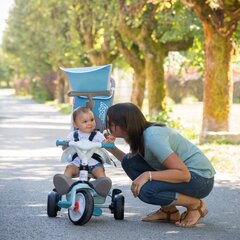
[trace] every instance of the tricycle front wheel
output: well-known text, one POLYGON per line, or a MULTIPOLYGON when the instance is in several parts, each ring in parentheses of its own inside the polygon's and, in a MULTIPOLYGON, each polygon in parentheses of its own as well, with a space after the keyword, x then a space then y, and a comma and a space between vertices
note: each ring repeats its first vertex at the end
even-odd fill
POLYGON ((94 200, 90 192, 88 191, 82 190, 78 190, 76 194, 76 197, 73 209, 68 208, 68 214, 70 221, 76 225, 83 225, 87 223, 91 218, 93 213, 94 205, 94 200))

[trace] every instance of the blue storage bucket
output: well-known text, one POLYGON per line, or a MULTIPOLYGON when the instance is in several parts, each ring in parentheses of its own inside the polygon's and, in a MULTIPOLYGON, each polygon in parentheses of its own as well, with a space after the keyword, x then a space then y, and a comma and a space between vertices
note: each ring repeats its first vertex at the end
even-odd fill
POLYGON ((95 92, 106 91, 110 89, 110 75, 112 66, 110 63, 109 65, 99 66, 90 67, 74 68, 66 68, 60 67, 61 71, 62 69, 66 75, 70 85, 71 91, 78 92, 95 92))

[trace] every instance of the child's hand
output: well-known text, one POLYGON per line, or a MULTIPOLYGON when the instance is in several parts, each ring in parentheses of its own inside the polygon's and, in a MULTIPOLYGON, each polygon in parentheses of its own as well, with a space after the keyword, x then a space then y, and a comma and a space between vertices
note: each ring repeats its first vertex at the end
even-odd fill
POLYGON ((114 143, 116 139, 117 138, 112 135, 111 135, 106 129, 103 133, 106 139, 104 142, 105 143, 114 143))
MULTIPOLYGON (((62 146, 62 149, 63 151, 69 147, 67 146, 62 146)), ((71 141, 69 140, 63 140, 69 142, 71 141)))
POLYGON ((106 143, 114 143, 116 139, 117 138, 112 135, 108 135, 106 138, 106 143))

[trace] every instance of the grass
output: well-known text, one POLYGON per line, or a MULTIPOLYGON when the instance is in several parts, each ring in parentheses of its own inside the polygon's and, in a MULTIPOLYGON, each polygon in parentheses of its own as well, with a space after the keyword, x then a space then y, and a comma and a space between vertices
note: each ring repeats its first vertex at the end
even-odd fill
POLYGON ((46 105, 55 107, 58 111, 64 114, 69 115, 70 115, 72 111, 72 107, 70 103, 59 103, 56 101, 49 101, 45 103, 47 104, 46 105))
POLYGON ((240 179, 240 144, 231 144, 225 141, 217 141, 209 143, 199 144, 199 129, 194 128, 193 126, 189 127, 189 124, 187 127, 183 127, 183 128, 179 130, 182 134, 201 149, 209 159, 214 167, 217 173, 221 173, 228 174, 234 178, 239 179, 240 179))
POLYGON ((239 151, 240 145, 238 144, 235 145, 231 144, 226 144, 212 143, 210 144, 204 144, 199 146, 199 147, 208 157, 212 163, 215 168, 217 172, 228 173, 234 176, 235 177, 240 178, 240 156, 239 151))
MULTIPOLYGON (((202 120, 202 103, 198 102, 189 102, 187 101, 181 104, 170 104, 171 111, 170 114, 171 118, 177 121, 179 126, 178 131, 192 142, 198 146, 206 155, 209 159, 218 173, 225 173, 231 175, 232 177, 240 179, 240 144, 231 144, 225 141, 217 141, 209 143, 199 144, 199 140, 200 136, 202 120)), ((233 104, 232 109, 232 114, 230 120, 231 131, 236 132, 240 132, 240 127, 239 123, 240 117, 240 104, 233 104)))

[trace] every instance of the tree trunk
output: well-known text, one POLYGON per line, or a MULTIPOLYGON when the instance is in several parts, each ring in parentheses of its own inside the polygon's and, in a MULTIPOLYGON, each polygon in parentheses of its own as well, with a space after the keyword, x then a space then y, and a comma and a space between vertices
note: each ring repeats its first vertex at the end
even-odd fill
POLYGON ((131 102, 138 106, 141 110, 143 104, 145 89, 145 72, 143 68, 142 71, 135 71, 134 74, 132 88, 131 98, 131 102))
POLYGON ((56 81, 57 82, 56 85, 56 95, 58 96, 56 96, 59 103, 65 103, 66 87, 67 78, 66 77, 62 72, 60 72, 56 81))
POLYGON ((159 50, 154 53, 156 54, 153 54, 149 51, 145 52, 145 67, 146 77, 148 85, 148 107, 149 115, 156 115, 161 111, 166 109, 166 86, 164 78, 164 54, 160 54, 162 53, 159 50))
POLYGON ((60 89, 59 94, 59 102, 61 103, 65 103, 65 86, 64 79, 62 78, 60 78, 60 87, 59 91, 60 89))
POLYGON ((229 131, 229 118, 232 100, 232 87, 233 89, 232 77, 231 60, 233 52, 233 44, 231 36, 223 36, 218 33, 210 24, 203 23, 205 38, 205 70, 204 93, 203 120, 202 129, 202 139, 205 136, 207 131, 229 131))
POLYGON ((233 53, 233 42, 232 37, 237 28, 240 17, 240 1, 210 1, 188 0, 181 0, 181 2, 191 8, 202 23, 205 35, 205 71, 204 94, 203 119, 201 136, 200 137, 200 142, 202 143, 207 140, 208 132, 212 131, 216 132, 225 131, 229 131, 229 119, 232 101, 232 91, 233 85, 231 64, 233 53))

